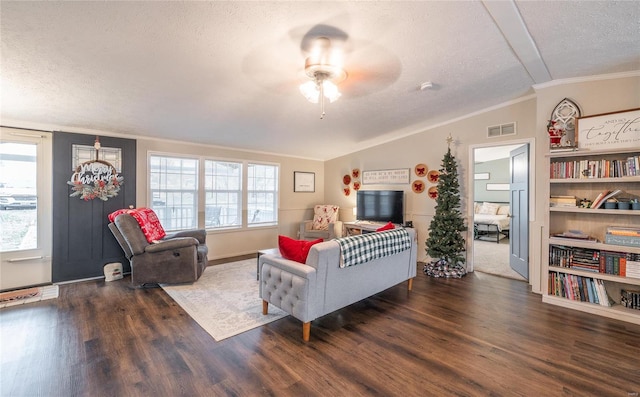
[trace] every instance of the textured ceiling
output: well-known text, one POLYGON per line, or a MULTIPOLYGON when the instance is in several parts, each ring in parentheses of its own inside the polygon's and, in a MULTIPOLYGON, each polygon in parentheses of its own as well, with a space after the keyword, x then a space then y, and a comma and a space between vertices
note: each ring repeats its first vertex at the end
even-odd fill
POLYGON ((173 139, 318 159, 333 158, 531 93, 531 86, 550 80, 640 70, 640 1, 572 1, 344 2, 4 2, 0 3, 2 125, 18 122, 173 139), (309 39, 324 34, 343 47, 348 78, 339 86, 343 96, 327 106, 325 119, 319 120, 320 108, 304 100, 297 87, 305 81, 303 48, 309 39), (435 84, 431 90, 419 91, 419 84, 428 80, 435 84))

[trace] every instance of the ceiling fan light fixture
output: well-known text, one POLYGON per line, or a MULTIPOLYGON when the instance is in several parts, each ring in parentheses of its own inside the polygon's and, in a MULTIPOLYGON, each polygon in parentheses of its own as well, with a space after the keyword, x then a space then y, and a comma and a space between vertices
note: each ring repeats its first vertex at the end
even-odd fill
POLYGON ((328 99, 330 104, 340 98, 341 95, 336 84, 329 80, 321 79, 313 79, 315 80, 306 82, 300 85, 300 91, 305 98, 310 102, 315 104, 319 103, 322 90, 322 97, 328 99))
POLYGON ((346 79, 347 73, 341 68, 341 57, 338 51, 332 51, 329 39, 324 37, 316 39, 316 44, 311 55, 305 61, 305 73, 311 80, 301 85, 300 90, 304 97, 309 101, 313 103, 320 103, 321 107, 321 114, 320 118, 323 119, 325 114, 324 107, 324 98, 328 99, 331 103, 337 100, 341 95, 336 84, 346 79))
POLYGON ((347 76, 347 74, 339 65, 326 62, 320 62, 312 61, 311 58, 307 58, 305 65, 305 74, 309 77, 313 79, 317 78, 318 74, 322 74, 324 79, 327 79, 333 81, 337 84, 345 80, 347 76))
POLYGON ((314 81, 309 81, 300 85, 300 91, 303 96, 310 102, 315 104, 319 102, 319 89, 317 83, 314 81))

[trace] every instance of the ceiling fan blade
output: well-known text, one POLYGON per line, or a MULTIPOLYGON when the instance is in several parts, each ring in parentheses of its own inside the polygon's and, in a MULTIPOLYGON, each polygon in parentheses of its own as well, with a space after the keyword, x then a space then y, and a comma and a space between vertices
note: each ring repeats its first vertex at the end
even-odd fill
POLYGON ((353 44, 358 49, 345 56, 345 60, 344 67, 348 74, 347 80, 340 84, 340 90, 344 93, 345 97, 357 97, 366 96, 382 90, 394 83, 400 76, 402 70, 402 66, 397 56, 382 46, 374 43, 362 41, 353 44))
POLYGON ((332 47, 344 49, 345 44, 349 39, 349 34, 338 28, 333 26, 320 24, 321 25, 316 25, 307 31, 302 38, 300 42, 300 49, 304 55, 312 52, 316 39, 322 37, 327 37, 331 42, 332 47))
POLYGON ((330 24, 317 24, 310 28, 307 26, 294 28, 285 36, 275 42, 263 43, 252 49, 243 59, 242 72, 259 86, 271 92, 285 95, 298 90, 299 85, 310 79, 305 73, 305 62, 318 38, 325 37, 330 40, 331 49, 341 51, 343 56, 341 67, 347 72, 347 79, 339 83, 339 89, 345 99, 366 96, 380 91, 389 86, 399 78, 402 68, 400 61, 394 53, 382 46, 371 41, 355 39, 340 28, 330 24), (299 56, 296 50, 297 46, 301 52, 299 56))
POLYGON ((276 42, 264 43, 259 44, 248 52, 244 58, 242 64, 242 73, 251 80, 258 86, 275 93, 288 94, 299 85, 308 79, 304 73, 304 60, 296 52, 296 45, 285 39, 276 42))

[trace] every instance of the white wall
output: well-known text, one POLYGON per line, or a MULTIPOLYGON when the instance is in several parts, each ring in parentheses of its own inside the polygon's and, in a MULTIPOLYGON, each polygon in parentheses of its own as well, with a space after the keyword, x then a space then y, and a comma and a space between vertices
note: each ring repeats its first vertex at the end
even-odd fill
POLYGON ((489 173, 489 179, 483 180, 474 180, 474 201, 479 202, 483 201, 492 202, 509 202, 510 191, 492 190, 487 190, 487 184, 508 184, 510 181, 510 162, 509 157, 480 163, 475 162, 474 173, 489 173))

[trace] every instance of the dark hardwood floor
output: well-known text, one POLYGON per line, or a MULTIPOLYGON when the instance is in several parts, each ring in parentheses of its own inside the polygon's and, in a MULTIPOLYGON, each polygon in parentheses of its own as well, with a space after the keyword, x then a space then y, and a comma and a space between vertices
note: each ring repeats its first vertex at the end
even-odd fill
POLYGON ((405 396, 637 396, 640 391, 640 326, 624 323, 541 303, 541 297, 528 291, 527 283, 481 274, 471 274, 460 280, 426 278, 420 266, 410 294, 405 283, 312 322, 310 343, 302 342, 300 321, 288 317, 217 343, 161 289, 131 289, 127 278, 114 282, 93 281, 60 286, 60 299, 0 309, 0 391, 2 396, 405 396))

